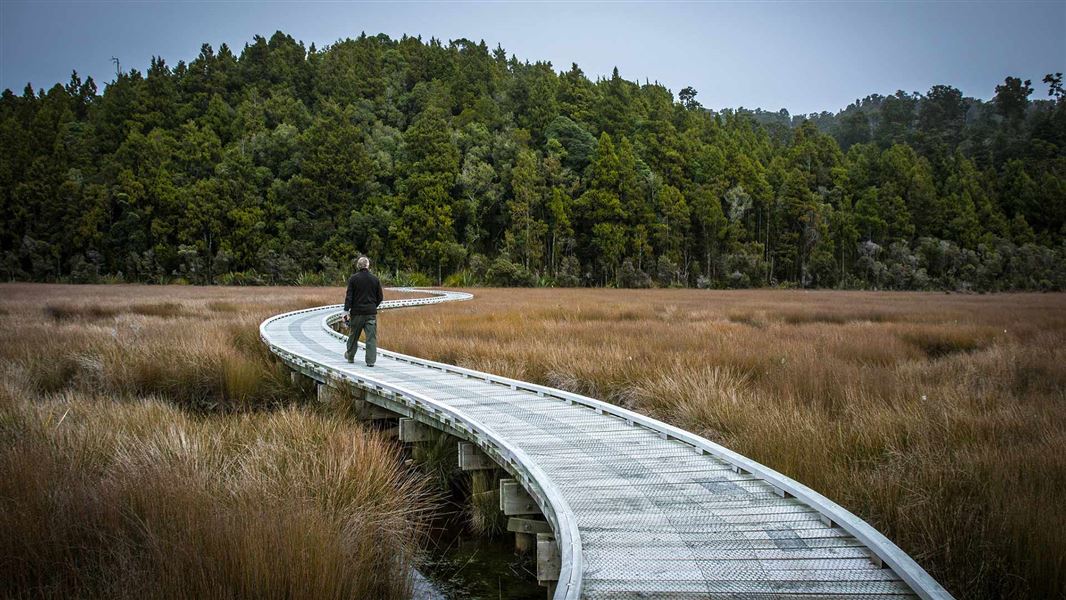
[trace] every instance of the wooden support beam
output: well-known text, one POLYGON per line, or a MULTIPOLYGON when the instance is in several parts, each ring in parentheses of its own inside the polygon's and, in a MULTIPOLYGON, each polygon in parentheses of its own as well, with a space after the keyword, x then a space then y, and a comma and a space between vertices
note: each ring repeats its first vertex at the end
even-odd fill
POLYGON ((305 370, 299 367, 289 366, 290 379, 295 384, 303 389, 307 389, 306 386, 309 383, 319 383, 323 381, 323 379, 313 371, 309 369, 305 370))
POLYGON ((387 397, 376 391, 370 390, 362 390, 363 395, 362 397, 366 400, 373 402, 383 403, 387 397))
POLYGON ((316 384, 317 397, 318 401, 324 403, 334 401, 337 397, 337 390, 332 388, 329 384, 321 383, 316 384))
POLYGON ((467 471, 493 469, 497 466, 491 459, 479 450, 475 444, 466 442, 459 442, 458 447, 459 466, 461 470, 467 471))
POLYGON ((534 535, 542 533, 553 533, 550 524, 546 521, 537 519, 518 517, 512 517, 508 519, 507 527, 507 531, 511 532, 531 534, 534 535))
POLYGON ((399 418, 399 438, 401 442, 407 443, 431 441, 436 440, 440 432, 432 427, 416 420, 412 418, 399 418))
POLYGON ((515 515, 532 515, 541 513, 539 506, 523 487, 515 479, 500 479, 500 508, 503 513, 508 516, 515 515))
POLYGON ((396 413, 372 403, 362 400, 353 400, 352 403, 355 415, 361 420, 395 419, 401 416, 396 413))
POLYGON ((552 535, 542 533, 537 535, 537 579, 542 585, 546 582, 557 582, 559 578, 561 566, 561 557, 559 549, 552 535))

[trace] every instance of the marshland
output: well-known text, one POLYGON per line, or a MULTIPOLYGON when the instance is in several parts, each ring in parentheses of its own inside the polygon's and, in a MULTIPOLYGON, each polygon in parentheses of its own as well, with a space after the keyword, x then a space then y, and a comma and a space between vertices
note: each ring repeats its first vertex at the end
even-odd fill
MULTIPOLYGON (((1066 300, 1062 294, 960 294, 774 291, 474 289, 474 301, 394 311, 379 316, 381 347, 592 395, 687 428, 795 478, 850 509, 889 536, 959 598, 1060 597, 1066 590, 1066 509, 1060 499, 1066 480, 1066 300)), ((0 587, 18 597, 407 597, 410 569, 432 559, 431 522, 445 500, 454 454, 425 446, 409 454, 385 435, 351 419, 342 403, 323 405, 291 379, 258 339, 258 323, 274 313, 340 301, 339 288, 236 288, 176 286, 78 286, 12 284, 0 286, 0 587)), ((464 509, 467 528, 490 536, 501 529, 496 514, 474 503, 464 509)), ((471 492, 492 489, 493 481, 467 481, 471 492)))
POLYGON ((159 598, 235 597, 284 598, 404 598, 411 592, 409 573, 423 544, 424 525, 436 491, 398 461, 396 444, 345 416, 343 407, 320 407, 272 360, 258 337, 258 322, 276 312, 335 302, 336 290, 287 288, 255 289, 122 286, 85 287, 5 285, 0 292, 0 371, 0 590, 15 597, 159 598))

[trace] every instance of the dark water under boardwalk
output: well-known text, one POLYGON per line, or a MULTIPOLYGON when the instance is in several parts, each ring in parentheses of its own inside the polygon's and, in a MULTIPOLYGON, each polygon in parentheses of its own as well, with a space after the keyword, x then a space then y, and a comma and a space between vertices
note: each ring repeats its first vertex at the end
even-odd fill
MULTIPOLYGON (((468 475, 455 470, 455 464, 447 478, 447 489, 438 488, 443 498, 438 504, 429 527, 429 540, 415 576, 415 600, 544 600, 547 596, 546 588, 539 586, 536 579, 535 550, 521 556, 514 551, 514 534, 504 531, 494 536, 480 535, 471 531, 468 523, 469 491, 468 475)), ((422 470, 412 459, 412 447, 400 445, 400 457, 404 463, 417 470, 422 470)), ((370 423, 371 427, 380 429, 392 425, 379 421, 370 423)), ((455 443, 449 438, 443 438, 449 440, 444 446, 455 443)), ((437 477, 423 472, 424 477, 437 477)))
POLYGON ((505 532, 491 538, 470 533, 464 523, 463 505, 450 500, 444 509, 435 519, 432 530, 432 541, 420 570, 428 579, 437 594, 436 598, 445 598, 449 600, 544 600, 547 590, 537 584, 535 573, 535 553, 531 552, 523 556, 516 555, 514 549, 514 534, 505 532))

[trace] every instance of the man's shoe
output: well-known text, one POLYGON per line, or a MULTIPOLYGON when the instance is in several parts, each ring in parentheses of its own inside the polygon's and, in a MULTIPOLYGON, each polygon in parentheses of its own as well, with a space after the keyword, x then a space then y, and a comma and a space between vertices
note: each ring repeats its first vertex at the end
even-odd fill
POLYGON ((348 363, 354 363, 354 356, 350 356, 347 354, 345 354, 345 358, 348 363))
POLYGON ((368 364, 365 366, 370 367, 374 367, 374 364, 368 364))

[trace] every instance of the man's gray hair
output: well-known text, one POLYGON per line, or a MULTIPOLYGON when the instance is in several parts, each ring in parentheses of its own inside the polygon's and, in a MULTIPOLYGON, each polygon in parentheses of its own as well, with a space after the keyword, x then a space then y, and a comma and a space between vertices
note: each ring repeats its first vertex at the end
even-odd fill
POLYGON ((370 262, 368 258, 364 256, 357 258, 356 265, 357 269, 368 269, 370 265, 370 262))

